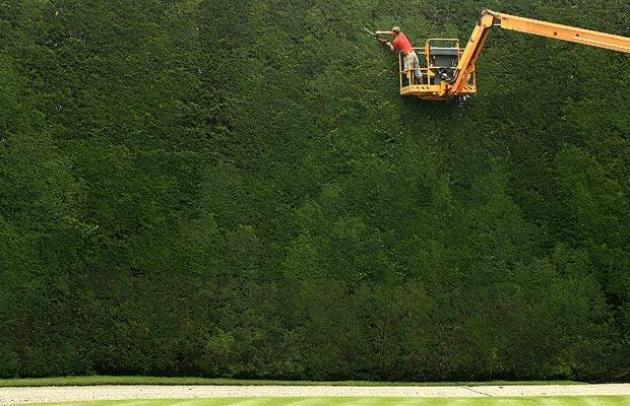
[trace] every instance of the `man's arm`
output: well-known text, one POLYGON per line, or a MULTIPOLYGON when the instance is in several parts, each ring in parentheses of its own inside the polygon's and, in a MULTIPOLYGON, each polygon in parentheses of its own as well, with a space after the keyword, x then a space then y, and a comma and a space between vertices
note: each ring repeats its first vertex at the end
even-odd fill
POLYGON ((378 38, 379 42, 384 46, 387 46, 392 52, 394 51, 394 47, 391 42, 390 42, 383 38, 378 38))

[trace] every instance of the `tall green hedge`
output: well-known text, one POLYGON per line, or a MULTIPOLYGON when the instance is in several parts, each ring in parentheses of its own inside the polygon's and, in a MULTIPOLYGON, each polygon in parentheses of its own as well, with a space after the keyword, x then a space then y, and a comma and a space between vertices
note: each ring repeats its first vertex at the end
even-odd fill
POLYGON ((0 3, 0 377, 82 374, 157 374, 260 378, 418 380, 528 378, 629 379, 630 371, 630 61, 628 55, 497 30, 492 33, 478 66, 479 94, 462 105, 422 102, 397 96, 396 60, 361 29, 401 25, 416 44, 428 36, 456 36, 465 41, 483 7, 630 36, 628 1, 436 0, 378 1, 180 0, 90 1, 76 0, 13 0, 0 3))

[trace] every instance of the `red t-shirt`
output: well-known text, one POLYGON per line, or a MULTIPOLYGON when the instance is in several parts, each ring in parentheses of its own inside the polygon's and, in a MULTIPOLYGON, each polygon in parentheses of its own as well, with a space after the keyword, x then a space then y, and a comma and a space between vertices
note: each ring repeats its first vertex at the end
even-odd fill
POLYGON ((394 39, 391 43, 394 49, 406 54, 412 51, 414 49, 413 48, 410 42, 404 33, 399 33, 394 39))

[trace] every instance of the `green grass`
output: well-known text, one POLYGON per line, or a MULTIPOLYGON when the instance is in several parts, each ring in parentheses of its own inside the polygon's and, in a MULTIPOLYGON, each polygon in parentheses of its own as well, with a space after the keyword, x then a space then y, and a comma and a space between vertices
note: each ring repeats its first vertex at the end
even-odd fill
POLYGON ((196 400, 145 400, 123 401, 108 401, 37 404, 41 406, 76 406, 80 405, 99 406, 378 406, 506 406, 532 406, 536 405, 547 406, 626 406, 630 405, 630 397, 555 397, 543 398, 536 397, 534 398, 489 398, 429 399, 407 398, 292 398, 220 399, 196 400))
POLYGON ((479 382, 388 382, 354 381, 319 382, 309 381, 288 381, 223 379, 188 377, 161 377, 139 376, 72 376, 68 377, 36 378, 12 379, 0 379, 0 387, 47 386, 76 386, 99 385, 284 385, 315 386, 319 385, 348 386, 467 386, 494 385, 540 385, 559 384, 568 385, 581 383, 573 381, 501 381, 479 382))

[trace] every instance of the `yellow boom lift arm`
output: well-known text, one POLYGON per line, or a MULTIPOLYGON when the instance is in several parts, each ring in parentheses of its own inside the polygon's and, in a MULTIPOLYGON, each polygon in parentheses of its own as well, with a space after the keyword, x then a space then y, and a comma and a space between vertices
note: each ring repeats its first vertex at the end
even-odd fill
POLYGON ((443 100, 454 96, 469 95, 476 93, 476 80, 475 75, 476 63, 482 50, 490 30, 494 27, 587 45, 621 52, 630 53, 630 38, 579 28, 500 13, 489 10, 484 10, 465 48, 461 49, 457 40, 447 39, 431 39, 426 41, 424 49, 417 51, 426 56, 426 67, 420 69, 423 79, 423 83, 414 83, 410 80, 412 76, 409 70, 402 69, 401 62, 400 77, 401 95, 412 95, 428 100, 443 100), (434 44, 443 44, 449 41, 454 45, 450 47, 439 47, 434 44), (404 84, 403 76, 407 77, 407 85, 404 84), (442 66, 436 65, 436 61, 441 61, 442 66), (443 72, 436 76, 434 72, 443 72), (444 66, 449 62, 451 66, 444 66))

